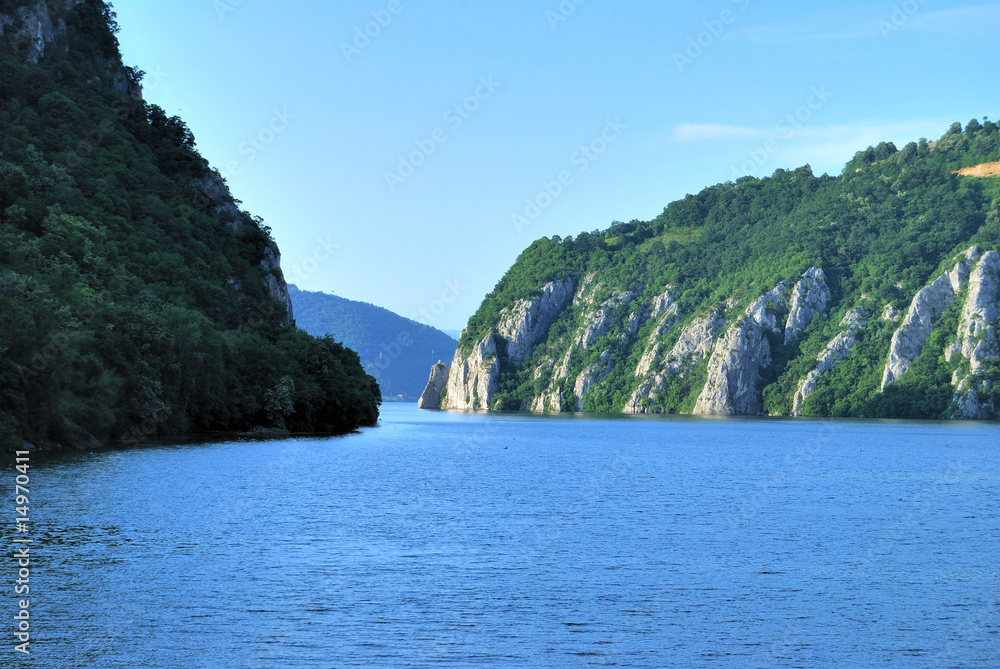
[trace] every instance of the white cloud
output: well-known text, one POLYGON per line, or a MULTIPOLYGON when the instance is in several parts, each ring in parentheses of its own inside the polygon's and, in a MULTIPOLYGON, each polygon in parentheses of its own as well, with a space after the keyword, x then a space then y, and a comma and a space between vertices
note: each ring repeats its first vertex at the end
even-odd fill
POLYGON ((923 137, 933 140, 946 132, 952 120, 938 119, 918 119, 891 123, 872 121, 842 124, 806 125, 794 130, 789 126, 767 127, 702 124, 684 124, 676 126, 668 140, 646 148, 653 150, 676 150, 678 144, 708 143, 723 140, 728 145, 719 154, 719 160, 726 165, 726 174, 736 176, 747 174, 767 176, 779 168, 792 169, 809 163, 817 174, 825 172, 839 174, 844 165, 858 151, 885 141, 893 141, 899 149, 907 143, 923 137))

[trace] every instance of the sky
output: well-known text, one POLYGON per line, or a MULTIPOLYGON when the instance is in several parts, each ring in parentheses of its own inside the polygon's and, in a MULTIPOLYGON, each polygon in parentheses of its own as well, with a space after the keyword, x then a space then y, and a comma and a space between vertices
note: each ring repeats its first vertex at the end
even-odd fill
POLYGON ((286 279, 302 288, 369 302, 439 328, 459 331, 526 246, 541 237, 604 229, 614 221, 649 220, 686 194, 748 174, 761 177, 809 163, 815 173, 838 174, 855 152, 882 141, 905 142, 942 136, 952 122, 999 117, 1000 3, 847 0, 833 3, 746 0, 610 2, 606 0, 358 0, 344 3, 301 0, 116 0, 124 62, 146 71, 144 98, 183 119, 195 134, 200 152, 222 173, 242 207, 263 218, 280 246, 286 279))

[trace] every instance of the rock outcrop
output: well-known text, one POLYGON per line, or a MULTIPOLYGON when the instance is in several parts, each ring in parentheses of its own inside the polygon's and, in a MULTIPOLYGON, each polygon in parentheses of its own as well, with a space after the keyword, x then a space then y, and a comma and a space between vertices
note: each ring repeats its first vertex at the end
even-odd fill
POLYGON ((498 389, 499 367, 496 342, 493 335, 489 334, 475 344, 468 355, 463 355, 461 348, 456 351, 447 380, 447 394, 441 408, 453 410, 474 411, 491 409, 493 398, 498 389))
POLYGON ((612 296, 600 304, 596 309, 587 315, 585 326, 577 338, 574 347, 586 350, 594 343, 609 332, 621 308, 630 304, 635 295, 632 291, 616 291, 612 296))
POLYGON ((611 370, 611 355, 610 351, 605 351, 598 360, 585 368, 577 378, 574 387, 574 393, 577 399, 577 411, 583 410, 583 404, 584 396, 591 387, 603 379, 611 370))
POLYGON ((635 377, 644 377, 650 370, 660 350, 660 338, 668 332, 677 321, 678 307, 675 301, 675 292, 673 286, 667 286, 664 292, 655 298, 653 302, 650 318, 658 321, 649 337, 643 354, 634 372, 635 377))
POLYGON ((1000 313, 1000 254, 994 251, 988 251, 982 257, 969 277, 969 287, 956 338, 952 344, 946 351, 946 358, 950 361, 957 353, 968 360, 972 374, 982 371, 984 358, 990 355, 996 355, 996 334, 992 328, 1000 313))
POLYGON ((269 294, 281 301, 287 313, 282 321, 287 326, 294 322, 293 306, 286 282, 281 267, 281 259, 280 252, 274 240, 269 240, 265 248, 265 256, 261 261, 264 282, 269 294))
POLYGON ((799 383, 793 399, 792 415, 797 416, 801 415, 802 406, 806 398, 816 391, 818 386, 817 381, 821 375, 831 370, 842 360, 846 358, 857 343, 857 333, 868 321, 867 313, 863 307, 857 307, 846 314, 839 325, 844 329, 829 342, 816 358, 817 362, 816 368, 810 371, 799 383))
POLYGON ((982 420, 990 417, 996 409, 985 397, 992 387, 988 379, 978 380, 973 376, 985 370, 987 358, 1000 354, 995 326, 1000 315, 1000 254, 989 250, 981 258, 970 275, 968 291, 955 339, 945 352, 946 359, 950 362, 958 355, 965 359, 953 375, 952 382, 956 390, 955 398, 956 406, 955 417, 982 420))
MULTIPOLYGON (((48 9, 48 3, 44 0, 38 0, 24 4, 15 10, 13 14, 0 14, 0 34, 5 26, 12 25, 21 29, 13 36, 15 45, 21 49, 24 56, 29 62, 37 64, 44 53, 47 45, 56 37, 58 27, 54 23, 48 9)), ((60 32, 65 30, 65 24, 59 25, 60 32)))
MULTIPOLYGON (((640 326, 640 317, 634 310, 626 320, 622 314, 623 309, 633 302, 637 291, 615 291, 607 298, 598 304, 598 292, 602 286, 594 283, 592 274, 583 279, 572 303, 579 310, 582 322, 573 333, 568 348, 558 364, 554 366, 547 389, 534 398, 528 407, 533 411, 560 411, 567 401, 562 392, 562 382, 569 377, 573 356, 589 349, 599 340, 607 335, 616 321, 625 320, 619 340, 627 342, 640 326)), ((582 409, 584 397, 588 391, 611 371, 611 350, 604 350, 597 361, 587 366, 573 381, 576 409, 582 409)))
POLYGON ((824 271, 814 266, 808 269, 793 289, 789 311, 785 326, 784 341, 786 345, 796 338, 809 324, 816 314, 825 312, 830 296, 830 290, 826 284, 824 271))
MULTIPOLYGON (((193 207, 183 210, 182 215, 191 215, 200 211, 210 216, 221 226, 236 233, 246 227, 244 219, 228 186, 217 171, 212 171, 207 175, 191 181, 197 192, 193 207)), ((280 252, 274 240, 270 239, 266 244, 260 265, 266 290, 284 305, 286 313, 283 323, 288 326, 294 322, 293 305, 282 269, 280 252)), ((233 283, 241 290, 240 285, 234 279, 233 283)))
POLYGON ((461 348, 456 351, 448 378, 447 393, 442 408, 461 410, 486 410, 492 408, 493 398, 496 393, 500 369, 498 357, 498 346, 505 347, 507 358, 515 368, 520 366, 533 351, 534 345, 543 338, 552 323, 564 308, 573 292, 573 280, 567 279, 546 284, 537 296, 526 300, 520 300, 511 307, 502 310, 495 329, 497 334, 490 334, 476 344, 468 355, 464 355, 461 348))
POLYGON ((447 386, 449 374, 449 368, 440 361, 432 366, 428 383, 418 401, 418 408, 423 409, 430 409, 434 410, 441 409, 441 396, 442 392, 447 386))
POLYGON ((709 362, 708 379, 694 407, 694 414, 719 415, 758 415, 761 410, 760 396, 757 385, 760 380, 760 369, 771 363, 770 346, 760 325, 754 319, 747 317, 729 329, 716 345, 709 362))
POLYGON ((745 315, 730 328, 716 344, 709 360, 707 380, 693 410, 694 414, 719 415, 755 415, 760 413, 762 408, 758 384, 761 378, 760 370, 771 363, 771 349, 765 333, 782 334, 784 322, 781 318, 786 307, 788 290, 782 282, 756 300, 745 310, 745 315))
POLYGON ((725 326, 725 321, 717 310, 697 318, 682 331, 676 343, 664 357, 660 371, 653 378, 642 381, 632 394, 624 407, 623 412, 637 414, 650 412, 650 400, 665 387, 670 377, 679 374, 686 366, 697 363, 711 352, 719 335, 725 326))
POLYGON ((933 328, 935 322, 955 298, 956 294, 968 278, 973 261, 979 256, 977 247, 970 247, 952 270, 943 274, 916 293, 907 311, 902 324, 893 335, 881 385, 882 390, 905 374, 912 362, 921 352, 933 328))
POLYGON ((573 293, 573 281, 568 278, 562 281, 549 283, 544 286, 540 294, 528 300, 519 300, 512 308, 502 310, 497 326, 497 333, 507 341, 507 355, 511 363, 518 367, 531 353, 534 346, 546 332, 573 293))

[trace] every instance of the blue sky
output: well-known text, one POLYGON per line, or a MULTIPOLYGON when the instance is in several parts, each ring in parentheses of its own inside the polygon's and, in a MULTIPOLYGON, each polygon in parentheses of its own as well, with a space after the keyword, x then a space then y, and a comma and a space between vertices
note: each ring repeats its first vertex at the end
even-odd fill
POLYGON ((953 121, 1000 116, 999 51, 1000 4, 926 1, 816 3, 718 0, 681 3, 572 0, 486 2, 471 0, 360 0, 353 2, 266 0, 115 1, 124 59, 147 72, 145 98, 187 121, 204 156, 222 172, 245 208, 263 217, 280 245, 287 279, 301 287, 370 302, 443 329, 460 329, 522 250, 536 238, 606 228, 612 221, 655 218, 671 200, 744 174, 760 176, 809 163, 817 173, 837 174, 855 151, 886 139, 898 143, 941 136, 953 121))

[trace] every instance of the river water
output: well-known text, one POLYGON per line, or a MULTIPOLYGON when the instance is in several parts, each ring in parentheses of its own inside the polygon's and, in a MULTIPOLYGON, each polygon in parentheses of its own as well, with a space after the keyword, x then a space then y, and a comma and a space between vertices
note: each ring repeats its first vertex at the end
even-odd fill
MULTIPOLYGON (((147 445, 137 449, 32 456, 31 657, 7 651, 3 666, 58 668, 504 666, 745 667, 1000 667, 1000 424, 617 417, 542 417, 419 412, 414 405, 386 404, 380 426, 341 438, 147 445)), ((15 611, 13 560, 2 565, 7 611, 15 611)))

